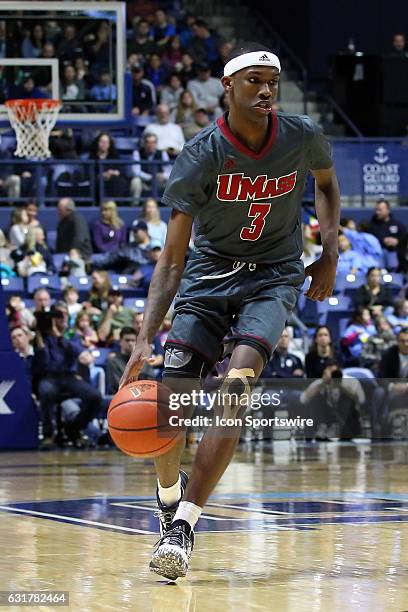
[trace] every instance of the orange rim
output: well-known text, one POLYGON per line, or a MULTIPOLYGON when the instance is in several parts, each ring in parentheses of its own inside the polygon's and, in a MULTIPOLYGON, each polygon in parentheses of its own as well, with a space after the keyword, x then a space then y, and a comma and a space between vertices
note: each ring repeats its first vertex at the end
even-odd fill
POLYGON ((5 106, 12 110, 18 120, 23 121, 35 119, 37 111, 48 110, 54 109, 61 106, 61 100, 45 99, 12 99, 5 101, 5 106))

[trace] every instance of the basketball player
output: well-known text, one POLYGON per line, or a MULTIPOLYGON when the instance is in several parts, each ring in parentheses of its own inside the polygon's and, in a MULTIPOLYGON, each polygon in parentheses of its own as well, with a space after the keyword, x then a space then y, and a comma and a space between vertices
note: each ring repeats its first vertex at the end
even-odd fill
MULTIPOLYGON (((329 146, 320 129, 307 117, 273 112, 272 105, 277 95, 281 67, 278 57, 262 45, 251 43, 230 53, 221 81, 230 101, 229 112, 189 141, 176 160, 163 197, 163 203, 173 208, 164 249, 155 269, 148 296, 148 304, 138 341, 122 379, 122 384, 136 380, 143 365, 151 356, 151 343, 178 289, 172 328, 166 341, 164 383, 171 387, 171 381, 203 378, 220 356, 223 337, 228 336, 235 344, 223 388, 248 392, 268 362, 296 302, 305 278, 305 271, 300 258, 302 251, 300 218, 302 197, 307 176, 310 170, 316 181, 316 206, 323 246, 322 257, 305 270, 312 279, 307 295, 310 299, 322 301, 331 295, 336 276, 340 197, 329 146), (198 221, 194 248, 184 271, 184 263, 194 217, 198 221)), ((157 497, 161 527, 161 537, 155 548, 150 566, 153 571, 172 580, 185 575, 194 542, 194 527, 207 500, 230 462, 240 435, 239 427, 214 436, 209 429, 199 444, 190 479, 179 468, 184 441, 154 461, 158 477, 157 497)))

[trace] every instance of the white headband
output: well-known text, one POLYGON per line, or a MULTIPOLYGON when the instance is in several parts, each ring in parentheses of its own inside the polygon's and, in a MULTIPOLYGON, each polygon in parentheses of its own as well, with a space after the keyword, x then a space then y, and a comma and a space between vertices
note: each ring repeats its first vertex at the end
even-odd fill
POLYGON ((224 76, 230 76, 236 72, 245 68, 253 66, 268 66, 277 68, 280 73, 281 69, 281 65, 279 59, 275 54, 265 51, 259 51, 257 52, 252 52, 244 54, 234 58, 227 63, 224 68, 224 76))

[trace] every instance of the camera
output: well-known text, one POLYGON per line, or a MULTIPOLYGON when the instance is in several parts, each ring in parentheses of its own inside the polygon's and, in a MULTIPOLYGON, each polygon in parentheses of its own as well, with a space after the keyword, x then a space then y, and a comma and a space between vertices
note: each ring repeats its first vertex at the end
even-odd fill
POLYGON ((43 310, 34 312, 36 319, 36 329, 43 335, 50 335, 52 332, 52 323, 53 319, 64 319, 64 314, 60 311, 51 309, 48 311, 43 310))

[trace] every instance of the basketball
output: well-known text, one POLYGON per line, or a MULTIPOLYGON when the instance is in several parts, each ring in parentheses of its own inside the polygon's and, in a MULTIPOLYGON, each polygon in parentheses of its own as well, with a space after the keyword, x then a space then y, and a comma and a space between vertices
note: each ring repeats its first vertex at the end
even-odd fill
POLYGON ((169 425, 169 417, 177 415, 177 411, 169 410, 169 396, 171 391, 161 383, 154 381, 136 381, 125 386, 116 393, 110 404, 107 415, 109 432, 116 446, 125 453, 134 457, 157 457, 167 452, 176 444, 180 437, 181 431, 178 427, 169 425))

